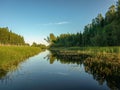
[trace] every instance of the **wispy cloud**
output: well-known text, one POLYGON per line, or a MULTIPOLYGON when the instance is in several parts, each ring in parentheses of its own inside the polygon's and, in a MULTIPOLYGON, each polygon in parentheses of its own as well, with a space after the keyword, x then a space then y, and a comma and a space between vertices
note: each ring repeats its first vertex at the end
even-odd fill
POLYGON ((62 22, 58 22, 53 24, 60 25, 71 23, 70 22, 64 21, 62 22))
POLYGON ((63 21, 61 22, 53 22, 42 24, 38 24, 41 25, 46 25, 44 26, 51 25, 63 25, 71 23, 67 21, 63 21))

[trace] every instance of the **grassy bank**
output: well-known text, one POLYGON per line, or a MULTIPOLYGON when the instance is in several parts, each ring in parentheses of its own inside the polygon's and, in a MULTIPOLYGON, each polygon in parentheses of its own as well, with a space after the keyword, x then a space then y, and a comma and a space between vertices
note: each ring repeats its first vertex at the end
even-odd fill
POLYGON ((21 46, 0 46, 0 69, 9 70, 11 67, 12 69, 12 66, 18 65, 20 62, 32 56, 37 54, 41 51, 43 51, 39 48, 35 47, 21 46))
POLYGON ((95 53, 101 52, 99 53, 120 53, 120 47, 71 47, 67 49, 70 50, 76 50, 83 51, 87 51, 95 53))
POLYGON ((120 47, 66 47, 68 48, 64 47, 59 47, 61 48, 50 48, 50 50, 56 52, 56 54, 63 56, 73 56, 84 55, 82 54, 87 55, 91 55, 92 57, 99 58, 105 60, 105 59, 110 61, 117 60, 115 61, 120 61, 120 47))
POLYGON ((115 46, 117 47, 66 47, 54 48, 50 48, 50 50, 54 50, 67 51, 67 50, 72 51, 81 51, 82 53, 82 51, 86 52, 97 53, 120 53, 120 46, 115 46))

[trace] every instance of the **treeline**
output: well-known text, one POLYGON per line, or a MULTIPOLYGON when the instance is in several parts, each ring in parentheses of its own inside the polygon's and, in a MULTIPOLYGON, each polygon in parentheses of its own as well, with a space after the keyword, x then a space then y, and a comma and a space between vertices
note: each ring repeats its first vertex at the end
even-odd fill
POLYGON ((8 27, 4 28, 0 28, 0 44, 5 45, 25 45, 25 42, 23 37, 22 36, 15 33, 14 33, 8 29, 8 27))
POLYGON ((42 44, 38 44, 35 42, 33 42, 31 46, 32 47, 40 47, 42 49, 46 49, 48 47, 46 45, 42 44))
POLYGON ((69 34, 71 33, 66 34, 62 34, 59 36, 55 37, 54 34, 50 34, 50 36, 45 39, 48 43, 49 42, 51 47, 63 47, 80 46, 119 46, 120 44, 120 0, 118 0, 117 4, 115 5, 117 6, 113 5, 112 5, 106 13, 104 18, 102 15, 103 14, 98 14, 98 16, 91 21, 93 22, 89 24, 84 27, 84 29, 83 33, 79 32, 75 34, 69 34))
MULTIPOLYGON (((5 28, 0 28, 0 45, 20 45, 29 46, 31 45, 29 43, 25 43, 24 38, 24 37, 15 33, 14 33, 7 28, 9 27, 3 27, 5 28)), ((46 45, 42 44, 37 44, 36 42, 32 42, 34 43, 30 46, 32 47, 40 47, 42 49, 46 49, 47 48, 46 45)))

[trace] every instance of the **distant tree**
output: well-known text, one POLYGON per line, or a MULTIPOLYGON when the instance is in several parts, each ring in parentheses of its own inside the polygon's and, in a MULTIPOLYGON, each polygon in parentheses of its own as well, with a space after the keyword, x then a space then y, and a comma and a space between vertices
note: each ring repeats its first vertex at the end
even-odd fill
POLYGON ((46 41, 51 45, 56 39, 55 35, 52 33, 50 33, 49 37, 45 38, 44 40, 46 41))
POLYGON ((37 45, 36 41, 35 43, 34 41, 31 46, 34 47, 38 46, 37 45))
POLYGON ((118 0, 117 5, 117 18, 120 19, 119 17, 120 15, 120 0, 118 0))
POLYGON ((7 28, 9 27, 4 27, 6 28, 0 28, 0 42, 1 44, 5 44, 18 45, 24 45, 25 43, 24 38, 21 36, 15 33, 14 33, 7 28))
POLYGON ((50 39, 51 41, 55 41, 56 39, 55 35, 52 33, 50 35, 50 39))
POLYGON ((106 17, 105 20, 106 18, 106 23, 110 23, 115 19, 116 13, 116 8, 113 4, 109 9, 107 13, 106 12, 106 17))
POLYGON ((96 23, 97 25, 101 25, 101 24, 104 19, 101 13, 97 15, 99 16, 96 17, 96 23))
POLYGON ((25 43, 25 46, 30 46, 30 44, 29 43, 25 43))
POLYGON ((42 49, 46 49, 48 47, 46 45, 42 44, 38 44, 35 42, 33 42, 31 46, 32 47, 38 47, 42 49))

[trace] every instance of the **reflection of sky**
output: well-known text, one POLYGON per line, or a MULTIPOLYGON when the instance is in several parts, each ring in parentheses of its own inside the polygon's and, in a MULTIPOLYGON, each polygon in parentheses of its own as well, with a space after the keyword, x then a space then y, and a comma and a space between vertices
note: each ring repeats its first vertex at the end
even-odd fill
POLYGON ((14 71, 12 74, 12 78, 6 82, 4 83, 3 84, 0 80, 0 90, 72 90, 70 89, 75 90, 101 90, 105 89, 107 90, 108 88, 104 83, 103 86, 99 86, 98 82, 94 80, 92 75, 87 74, 84 70, 84 66, 82 65, 80 66, 76 64, 62 64, 58 61, 57 60, 52 64, 49 63, 49 60, 44 59, 44 58, 49 52, 47 51, 35 56, 24 62, 20 65, 20 69, 18 71, 14 71), (76 70, 70 69, 75 67, 78 66, 79 70, 76 70))
POLYGON ((47 37, 50 34, 48 33, 53 33, 56 35, 58 35, 62 33, 66 33, 70 32, 70 33, 82 31, 84 26, 89 23, 90 23, 92 19, 96 17, 98 13, 102 13, 104 15, 108 8, 111 4, 115 4, 116 1, 114 0, 89 0, 91 1, 85 0, 0 0, 0 12, 1 10, 0 19, 0 27, 6 26, 10 28, 14 32, 15 32, 24 36, 26 41, 30 43, 34 41, 38 42, 39 44, 40 42, 44 43, 43 39, 47 37))

